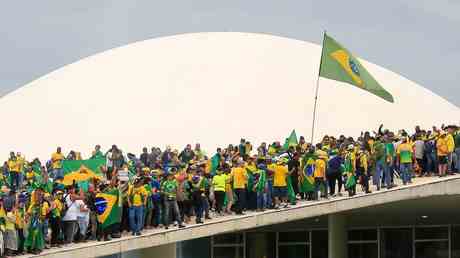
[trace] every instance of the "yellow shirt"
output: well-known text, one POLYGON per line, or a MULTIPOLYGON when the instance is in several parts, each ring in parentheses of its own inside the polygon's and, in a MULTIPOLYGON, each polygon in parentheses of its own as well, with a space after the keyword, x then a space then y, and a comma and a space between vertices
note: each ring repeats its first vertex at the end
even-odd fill
POLYGON ((274 177, 273 186, 276 187, 286 187, 287 185, 286 177, 288 174, 288 170, 287 166, 283 165, 278 165, 274 166, 274 177))
POLYGON ((231 174, 231 175, 233 179, 233 185, 234 189, 245 189, 247 182, 247 173, 245 168, 240 167, 236 167, 232 169, 231 174))
POLYGON ((447 142, 448 152, 451 153, 453 152, 455 148, 455 144, 454 139, 452 135, 453 134, 447 134, 446 138, 447 142))
POLYGON ((315 163, 315 167, 314 176, 316 178, 323 178, 325 177, 326 167, 326 162, 322 159, 316 159, 315 163))
POLYGON ((16 218, 16 214, 12 212, 7 212, 5 218, 5 229, 8 230, 14 231, 15 230, 16 218))
POLYGON ((64 157, 62 153, 56 153, 58 152, 52 154, 52 156, 51 161, 52 159, 52 168, 54 169, 58 169, 62 168, 62 160, 64 160, 64 157))
POLYGON ((448 146, 448 142, 447 137, 442 138, 441 136, 437 141, 436 145, 437 147, 437 152, 438 156, 447 156, 449 150, 448 146))
POLYGON ((128 192, 130 193, 131 203, 134 206, 141 206, 144 204, 143 200, 148 197, 148 192, 146 191, 144 186, 137 187, 135 188, 132 186, 130 186, 130 188, 128 192))
POLYGON ((8 165, 8 169, 12 172, 20 172, 21 170, 21 166, 20 168, 21 164, 20 161, 16 160, 18 159, 14 160, 10 159, 10 161, 9 159, 7 163, 8 165))

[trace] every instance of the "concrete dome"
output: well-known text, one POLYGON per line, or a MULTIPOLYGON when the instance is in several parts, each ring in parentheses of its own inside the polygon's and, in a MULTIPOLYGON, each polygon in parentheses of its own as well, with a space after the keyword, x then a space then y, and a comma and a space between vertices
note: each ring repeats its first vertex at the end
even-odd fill
MULTIPOLYGON (((28 158, 39 157, 47 159, 56 146, 62 146, 65 153, 72 149, 81 151, 86 157, 95 144, 101 144, 105 150, 114 142, 125 151, 138 153, 143 146, 157 146, 164 148, 168 143, 181 150, 186 143, 200 143, 209 154, 214 153, 215 147, 239 142, 241 136, 256 144, 265 141, 282 140, 294 129, 309 140, 310 134, 314 95, 321 49, 318 45, 296 40, 263 34, 226 33, 194 33, 148 40, 106 51, 61 68, 22 87, 0 99, 0 116, 4 121, 0 138, 0 155, 6 158, 9 151, 21 151, 28 158)), ((411 129, 416 125, 427 127, 455 122, 460 115, 458 108, 430 91, 399 75, 366 61, 362 61, 369 71, 395 97, 395 104, 389 103, 367 92, 350 85, 321 78, 320 85, 316 138, 321 138, 324 134, 357 136, 363 130, 375 130, 381 122, 389 129, 407 128, 411 129)))

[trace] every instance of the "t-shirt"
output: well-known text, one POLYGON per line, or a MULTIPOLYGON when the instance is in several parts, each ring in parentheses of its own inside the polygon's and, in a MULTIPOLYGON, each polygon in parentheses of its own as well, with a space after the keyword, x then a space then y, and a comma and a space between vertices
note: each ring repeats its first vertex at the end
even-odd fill
POLYGON ((288 174, 288 168, 284 165, 277 165, 275 166, 274 167, 274 177, 273 186, 276 187, 286 187, 287 185, 286 177, 288 174))
POLYGON ((58 152, 52 154, 52 156, 51 161, 52 159, 52 168, 54 169, 58 169, 62 168, 62 160, 64 160, 64 157, 62 153, 56 153, 58 152))
POLYGON ((162 185, 162 190, 164 194, 165 194, 167 198, 176 198, 177 192, 178 184, 176 180, 166 180, 162 185))
POLYGON ((65 201, 68 208, 66 212, 64 217, 61 219, 64 221, 76 221, 79 214, 80 207, 77 203, 76 201, 72 201, 70 197, 70 195, 66 195, 64 202, 65 201))
POLYGON ((415 155, 416 159, 423 159, 424 153, 425 144, 424 141, 420 140, 416 140, 418 141, 415 141, 415 155))
POLYGON ((447 134, 446 139, 447 140, 448 152, 451 153, 453 152, 455 148, 455 144, 453 136, 451 134, 447 134))
POLYGON ((436 143, 437 151, 438 156, 446 156, 448 154, 448 150, 447 137, 443 137, 445 138, 439 138, 436 143))
POLYGON ((322 159, 316 159, 315 164, 314 177, 317 178, 324 178, 325 176, 326 166, 326 162, 322 159))
POLYGON ((236 189, 245 189, 247 182, 247 173, 245 168, 240 167, 236 167, 234 168, 233 168, 231 173, 233 180, 233 188, 236 189))
POLYGON ((406 143, 402 143, 398 146, 397 150, 397 154, 399 154, 400 159, 400 163, 404 163, 403 164, 412 162, 412 148, 410 144, 406 143))
POLYGON ((141 206, 144 204, 143 200, 145 200, 147 198, 148 194, 144 186, 136 187, 132 186, 131 185, 129 190, 128 190, 131 200, 131 204, 136 207, 141 206))
POLYGON ((8 159, 8 163, 7 161, 9 171, 14 172, 20 172, 21 168, 21 163, 16 159, 17 160, 10 159, 9 161, 8 159))

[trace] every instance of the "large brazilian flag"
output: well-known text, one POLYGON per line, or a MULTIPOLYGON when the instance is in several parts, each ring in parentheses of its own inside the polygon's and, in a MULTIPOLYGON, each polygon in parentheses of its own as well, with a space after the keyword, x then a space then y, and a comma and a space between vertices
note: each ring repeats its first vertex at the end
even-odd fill
POLYGON ((289 137, 285 139, 285 144, 284 142, 283 149, 288 151, 289 147, 293 146, 294 147, 298 145, 298 141, 297 136, 295 130, 293 130, 289 136, 289 137))
POLYGON ((115 188, 107 191, 103 193, 98 193, 95 199, 95 203, 97 215, 97 219, 100 224, 101 228, 104 229, 116 223, 120 223, 121 214, 121 210, 120 193, 119 189, 115 188))
POLYGON ((323 49, 321 58, 320 71, 319 76, 330 79, 345 82, 367 91, 384 99, 390 102, 394 102, 393 96, 380 85, 358 60, 351 53, 335 40, 326 34, 325 33, 323 43, 323 49))
POLYGON ((74 181, 78 184, 83 184, 89 181, 94 178, 102 179, 103 176, 101 170, 101 166, 103 166, 107 163, 105 158, 96 158, 98 159, 78 160, 64 160, 62 164, 64 172, 64 176, 63 185, 72 185, 74 181))

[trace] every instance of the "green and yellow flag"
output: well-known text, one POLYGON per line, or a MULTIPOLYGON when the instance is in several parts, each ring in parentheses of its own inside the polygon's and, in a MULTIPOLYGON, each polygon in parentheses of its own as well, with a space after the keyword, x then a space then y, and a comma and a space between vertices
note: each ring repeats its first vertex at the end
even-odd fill
POLYGON ((298 139, 295 130, 293 130, 289 136, 288 139, 287 137, 283 146, 283 149, 286 150, 290 147, 293 146, 295 146, 294 147, 298 145, 298 139))
POLYGON ((346 49, 331 37, 326 34, 324 34, 323 47, 319 76, 330 79, 349 83, 380 97, 390 102, 394 102, 393 96, 380 85, 358 60, 346 49))
POLYGON ((119 189, 115 188, 106 192, 97 194, 95 200, 96 211, 97 215, 97 219, 100 224, 101 228, 104 229, 116 223, 120 222, 121 211, 120 200, 120 194, 119 189))
POLYGON ((64 173, 64 179, 62 183, 65 185, 72 185, 74 181, 79 184, 86 182, 94 178, 102 179, 103 176, 101 170, 101 166, 106 165, 106 158, 96 158, 98 159, 78 160, 65 160, 62 162, 64 173))

